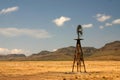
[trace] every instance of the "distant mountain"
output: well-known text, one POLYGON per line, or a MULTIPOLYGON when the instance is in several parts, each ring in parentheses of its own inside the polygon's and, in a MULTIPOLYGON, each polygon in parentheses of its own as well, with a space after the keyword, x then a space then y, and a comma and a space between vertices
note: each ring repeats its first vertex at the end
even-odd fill
MULTIPOLYGON (((74 46, 71 46, 67 47, 61 48, 56 51, 52 52, 48 51, 42 51, 38 53, 34 54, 31 55, 26 57, 24 54, 12 54, 4 55, 0 55, 0 60, 30 60, 34 61, 35 59, 35 61, 42 60, 40 61, 48 60, 46 61, 51 60, 73 60, 74 55, 75 51, 75 47, 74 46)), ((120 60, 120 41, 115 41, 110 43, 104 44, 106 45, 99 49, 93 48, 95 47, 84 47, 82 48, 83 50, 85 60, 120 60)))
POLYGON ((109 43, 105 44, 105 46, 100 49, 103 50, 120 50, 120 41, 116 41, 109 43))
POLYGON ((27 57, 23 54, 10 54, 6 55, 0 55, 0 60, 23 60, 27 57))
MULTIPOLYGON (((41 53, 30 55, 32 56, 27 57, 27 60, 73 60, 73 58, 75 51, 75 47, 71 46, 69 47, 61 48, 54 52, 44 51, 39 52, 41 53)), ((89 56, 93 54, 96 49, 92 47, 83 47, 83 51, 85 55, 85 56, 89 56)))
POLYGON ((110 43, 104 44, 106 45, 101 48, 97 50, 96 51, 94 54, 86 58, 89 60, 120 60, 120 41, 115 41, 110 43))
POLYGON ((51 53, 53 52, 45 51, 41 51, 41 52, 34 54, 31 55, 27 57, 27 60, 42 60, 43 57, 50 54, 51 53))

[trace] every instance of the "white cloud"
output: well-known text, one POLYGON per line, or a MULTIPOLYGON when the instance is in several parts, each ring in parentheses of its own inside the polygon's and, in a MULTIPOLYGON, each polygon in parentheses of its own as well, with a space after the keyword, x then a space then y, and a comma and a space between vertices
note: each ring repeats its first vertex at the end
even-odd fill
POLYGON ((20 8, 17 6, 13 7, 11 7, 4 9, 0 10, 0 14, 5 14, 13 12, 18 10, 20 8))
POLYGON ((97 15, 96 13, 96 17, 100 17, 102 15, 98 13, 97 15))
POLYGON ((101 29, 102 29, 105 27, 103 26, 98 27, 101 29))
POLYGON ((20 49, 13 49, 10 51, 13 55, 14 54, 24 53, 24 50, 20 49))
POLYGON ((103 14, 96 14, 96 16, 95 16, 98 21, 103 22, 111 18, 111 16, 103 14))
POLYGON ((71 20, 71 18, 62 16, 61 17, 54 20, 53 21, 57 26, 61 26, 66 22, 71 20))
POLYGON ((0 35, 8 36, 9 37, 22 36, 28 36, 38 38, 50 38, 51 36, 46 30, 40 29, 25 29, 11 28, 0 28, 0 35))
POLYGON ((85 28, 89 28, 93 27, 93 24, 83 24, 82 27, 85 28))
POLYGON ((25 50, 19 49, 10 49, 12 50, 5 48, 0 48, 0 54, 4 55, 9 54, 25 54, 30 52, 25 50))
POLYGON ((120 24, 120 19, 117 19, 112 22, 114 24, 120 24))
POLYGON ((8 54, 9 52, 9 50, 5 48, 0 48, 0 54, 8 54))
POLYGON ((109 23, 105 23, 105 26, 112 26, 114 24, 109 23))
POLYGON ((53 49, 52 51, 54 52, 58 50, 59 49, 53 49))

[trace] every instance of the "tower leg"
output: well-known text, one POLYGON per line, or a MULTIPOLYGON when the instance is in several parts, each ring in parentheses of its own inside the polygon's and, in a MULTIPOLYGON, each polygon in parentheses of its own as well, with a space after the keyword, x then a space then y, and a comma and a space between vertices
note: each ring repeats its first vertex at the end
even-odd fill
POLYGON ((74 70, 74 68, 76 57, 75 55, 74 58, 72 69, 72 73, 74 70))
POLYGON ((77 60, 77 73, 79 70, 79 62, 77 60))
POLYGON ((83 60, 84 72, 86 72, 85 63, 84 62, 84 58, 83 60))
POLYGON ((82 71, 82 65, 83 63, 84 71, 85 72, 86 72, 85 63, 84 62, 83 53, 80 41, 81 40, 83 39, 74 39, 77 40, 75 52, 73 64, 72 69, 72 73, 74 71, 75 63, 77 64, 77 72, 81 71, 80 72, 82 71))
POLYGON ((80 47, 81 53, 80 59, 83 63, 84 71, 85 73, 86 71, 84 60, 83 53, 81 45, 81 41, 80 43, 80 47))
POLYGON ((81 60, 79 60, 80 71, 81 73, 81 60))

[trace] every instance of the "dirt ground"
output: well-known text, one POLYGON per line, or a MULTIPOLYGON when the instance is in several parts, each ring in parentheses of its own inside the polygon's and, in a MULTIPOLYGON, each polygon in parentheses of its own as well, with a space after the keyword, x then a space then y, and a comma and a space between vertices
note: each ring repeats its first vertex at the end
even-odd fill
POLYGON ((82 72, 81 73, 76 72, 76 67, 74 73, 71 72, 72 66, 73 61, 0 61, 0 80, 120 80, 120 61, 85 61, 87 71, 86 73, 82 72))

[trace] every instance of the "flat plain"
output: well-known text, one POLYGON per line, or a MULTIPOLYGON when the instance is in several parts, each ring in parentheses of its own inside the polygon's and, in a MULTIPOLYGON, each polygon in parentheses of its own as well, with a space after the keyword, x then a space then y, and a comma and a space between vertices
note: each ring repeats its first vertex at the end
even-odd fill
POLYGON ((83 72, 80 73, 76 72, 76 66, 73 74, 71 71, 73 62, 71 61, 0 61, 0 80, 120 80, 120 61, 85 61, 87 73, 83 72))

